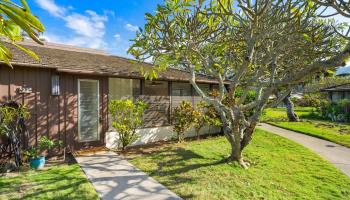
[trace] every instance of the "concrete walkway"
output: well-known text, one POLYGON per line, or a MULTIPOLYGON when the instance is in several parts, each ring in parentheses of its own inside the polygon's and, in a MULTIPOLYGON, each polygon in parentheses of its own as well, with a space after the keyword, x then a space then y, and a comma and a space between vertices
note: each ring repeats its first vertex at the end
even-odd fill
POLYGON ((122 157, 113 152, 100 152, 92 155, 76 157, 76 159, 102 199, 107 200, 117 199, 120 200, 181 200, 181 198, 153 179, 132 165, 122 157))
POLYGON ((299 143, 308 148, 319 154, 319 155, 333 164, 339 169, 345 173, 346 175, 350 177, 350 148, 345 147, 328 141, 317 138, 303 134, 273 126, 268 124, 262 123, 257 128, 279 135, 299 143))

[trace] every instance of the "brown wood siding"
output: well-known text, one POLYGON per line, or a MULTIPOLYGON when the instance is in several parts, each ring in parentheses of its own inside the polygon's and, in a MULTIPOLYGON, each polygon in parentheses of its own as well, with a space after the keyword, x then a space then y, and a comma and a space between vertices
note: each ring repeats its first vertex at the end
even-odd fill
POLYGON ((103 76, 76 75, 64 73, 59 73, 60 77, 60 96, 55 96, 51 95, 51 75, 58 72, 52 69, 22 67, 15 67, 12 69, 4 65, 0 65, 0 102, 2 103, 9 100, 13 100, 19 103, 27 105, 30 114, 30 118, 26 122, 28 133, 22 137, 24 147, 37 144, 38 139, 43 136, 47 136, 51 139, 62 140, 64 144, 70 151, 79 150, 83 148, 88 148, 92 146, 103 146, 105 143, 105 133, 108 129, 108 78, 103 76), (100 90, 100 137, 98 141, 80 143, 78 140, 78 90, 77 85, 78 79, 88 79, 99 80, 100 90), (28 94, 21 94, 16 90, 24 87, 32 88, 32 92, 28 94))

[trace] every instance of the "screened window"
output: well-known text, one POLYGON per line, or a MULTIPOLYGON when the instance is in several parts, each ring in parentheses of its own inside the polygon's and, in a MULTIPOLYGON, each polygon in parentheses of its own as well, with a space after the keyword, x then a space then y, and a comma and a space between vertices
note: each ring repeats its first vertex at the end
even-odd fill
POLYGON ((345 98, 350 100, 350 92, 345 92, 345 98))
POLYGON ((132 98, 135 96, 141 95, 140 94, 140 80, 136 79, 130 79, 114 78, 110 78, 109 81, 109 97, 111 100, 116 99, 121 99, 132 98))
POLYGON ((99 128, 99 82, 96 80, 78 80, 78 107, 79 111, 78 120, 79 127, 78 128, 79 136, 79 140, 85 142, 90 141, 94 141, 98 140, 99 136, 98 132, 99 128))
POLYGON ((342 92, 333 92, 332 95, 332 100, 335 102, 340 101, 343 97, 343 96, 342 92))
POLYGON ((145 95, 154 96, 168 96, 168 82, 164 81, 152 81, 146 80, 145 82, 144 89, 144 93, 145 95))
POLYGON ((173 82, 172 85, 172 96, 191 96, 191 85, 188 83, 173 82))

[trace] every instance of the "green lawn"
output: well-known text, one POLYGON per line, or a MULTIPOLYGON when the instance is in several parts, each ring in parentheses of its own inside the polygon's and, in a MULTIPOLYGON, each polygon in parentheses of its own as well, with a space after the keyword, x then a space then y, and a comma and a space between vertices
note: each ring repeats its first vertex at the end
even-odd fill
MULTIPOLYGON (((268 108, 264 110, 264 114, 262 116, 262 121, 288 121, 286 110, 285 108, 268 108)), ((316 114, 314 114, 313 110, 315 110, 314 108, 310 107, 296 107, 295 110, 296 114, 302 119, 311 119, 309 118, 315 117, 316 114)))
POLYGON ((130 162, 154 178, 185 199, 297 199, 350 199, 350 179, 332 165, 304 147, 284 138, 258 129, 252 142, 244 152, 245 156, 252 164, 248 171, 234 164, 229 164, 223 161, 229 151, 229 145, 224 137, 220 137, 178 144, 173 144, 155 147, 150 150, 146 148, 136 150, 126 155, 130 162))
POLYGON ((262 118, 262 120, 270 124, 283 128, 295 131, 330 141, 334 142, 338 144, 350 147, 350 124, 343 124, 327 121, 322 121, 315 119, 311 117, 316 115, 312 113, 312 108, 302 108, 298 107, 300 108, 296 108, 296 112, 302 120, 301 122, 288 122, 286 114, 285 108, 272 108, 266 109, 265 113, 262 118))
POLYGON ((0 177, 0 200, 13 199, 31 199, 35 200, 48 199, 53 199, 57 200, 60 199, 64 200, 81 199, 91 200, 99 198, 94 188, 88 181, 78 164, 66 165, 68 164, 60 164, 62 165, 53 166, 41 171, 36 171, 32 170, 17 174, 13 174, 9 177, 0 177))

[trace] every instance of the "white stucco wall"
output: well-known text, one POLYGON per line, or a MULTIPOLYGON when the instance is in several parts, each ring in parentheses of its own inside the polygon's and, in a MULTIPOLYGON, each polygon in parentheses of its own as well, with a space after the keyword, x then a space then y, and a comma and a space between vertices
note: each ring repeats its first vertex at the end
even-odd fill
MULTIPOLYGON (((137 132, 140 136, 137 141, 136 141, 129 146, 140 145, 154 142, 161 141, 171 140, 172 138, 176 138, 176 134, 173 130, 173 126, 166 126, 164 127, 147 128, 139 129, 138 128, 137 132)), ((118 137, 117 132, 116 132, 111 131, 106 133, 106 147, 112 149, 119 147, 118 146, 118 137)), ((200 135, 211 134, 217 133, 220 132, 220 128, 211 126, 213 127, 203 127, 200 131, 200 135)), ((196 136, 196 134, 193 128, 186 133, 185 132, 185 137, 192 137, 196 136)))

